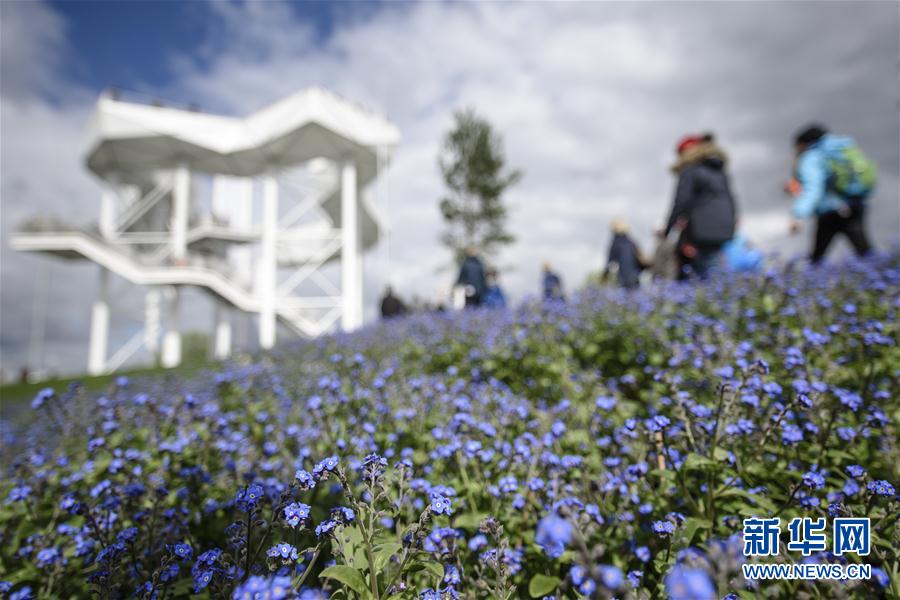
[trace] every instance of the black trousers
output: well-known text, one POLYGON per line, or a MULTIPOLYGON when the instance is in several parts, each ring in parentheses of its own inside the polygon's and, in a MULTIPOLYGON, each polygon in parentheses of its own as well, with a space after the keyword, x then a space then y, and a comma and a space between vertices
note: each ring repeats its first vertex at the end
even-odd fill
POLYGON ((864 206, 850 208, 849 214, 844 215, 837 211, 833 211, 820 215, 817 220, 814 247, 810 259, 814 263, 821 261, 836 234, 841 233, 847 236, 857 255, 861 256, 867 254, 871 248, 865 231, 863 219, 864 215, 864 206))

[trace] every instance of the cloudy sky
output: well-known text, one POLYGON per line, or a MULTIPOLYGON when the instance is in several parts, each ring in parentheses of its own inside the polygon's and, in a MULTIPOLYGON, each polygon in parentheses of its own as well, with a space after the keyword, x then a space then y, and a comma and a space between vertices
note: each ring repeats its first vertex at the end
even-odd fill
MULTIPOLYGON (((505 287, 515 299, 537 290, 541 261, 551 260, 571 288, 604 263, 611 217, 627 216, 638 239, 649 250, 652 230, 666 214, 673 184, 668 168, 676 139, 686 132, 714 130, 731 156, 731 170, 741 212, 741 228, 755 244, 793 254, 806 247, 809 230, 794 239, 787 236, 787 203, 779 190, 790 165, 789 139, 798 126, 815 119, 853 137, 880 166, 880 192, 871 201, 869 223, 880 246, 900 237, 900 4, 895 2, 695 3, 328 3, 112 2, 1 2, 2 72, 0 83, 0 185, 2 232, 0 296, 0 348, 4 372, 11 373, 28 361, 59 372, 82 370, 97 267, 14 253, 7 246, 8 231, 31 213, 51 213, 86 223, 98 213, 99 186, 82 168, 82 133, 98 92, 110 85, 224 114, 243 115, 307 85, 322 85, 388 116, 404 133, 380 193, 393 230, 389 248, 383 243, 366 260, 366 302, 370 317, 381 286, 389 280, 402 291, 430 297, 449 282, 448 254, 437 242, 442 226, 437 204, 443 188, 435 159, 455 109, 473 106, 503 134, 508 158, 525 176, 507 196, 516 243, 499 257, 505 287), (34 307, 48 306, 44 350, 28 358, 34 307)), ((113 347, 140 327, 141 294, 121 280, 114 282, 113 347)), ((190 293, 186 319, 197 327, 212 327, 208 300, 190 293)))

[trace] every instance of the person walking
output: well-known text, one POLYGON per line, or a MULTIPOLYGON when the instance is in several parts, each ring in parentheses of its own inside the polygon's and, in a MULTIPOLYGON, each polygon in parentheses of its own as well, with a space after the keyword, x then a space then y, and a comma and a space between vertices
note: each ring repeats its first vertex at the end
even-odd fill
POLYGON ((552 270, 552 266, 549 262, 545 262, 543 266, 543 278, 542 282, 543 290, 543 296, 544 300, 548 300, 561 301, 565 299, 563 290, 562 281, 559 275, 552 270))
POLYGON ((870 252, 871 246, 864 225, 866 201, 874 189, 877 173, 875 164, 864 156, 851 138, 831 134, 823 125, 813 124, 802 129, 795 135, 796 171, 794 177, 785 190, 794 197, 790 230, 792 234, 798 233, 802 227, 803 219, 816 216, 816 227, 810 259, 813 264, 821 261, 835 236, 839 233, 846 236, 859 256, 863 256, 870 252))
POLYGON ((486 289, 484 299, 484 303, 485 307, 493 309, 501 309, 507 306, 505 295, 502 289, 499 285, 498 274, 495 269, 490 269, 487 274, 486 279, 486 289))
POLYGON ((391 286, 387 286, 380 305, 381 313, 383 319, 389 319, 406 314, 407 308, 403 302, 396 296, 394 294, 391 286))
POLYGON ((482 304, 483 299, 486 288, 485 268, 481 260, 478 256, 477 249, 473 246, 469 246, 466 250, 466 255, 461 266, 456 285, 463 287, 465 295, 465 308, 476 308, 482 304))
POLYGON ((615 272, 619 285, 626 289, 634 289, 639 287, 639 279, 641 271, 646 267, 646 261, 642 259, 638 248, 628 234, 628 226, 625 220, 617 217, 612 224, 613 239, 610 246, 605 275, 615 272))
POLYGON ((681 228, 677 251, 682 263, 681 279, 693 274, 704 279, 712 267, 719 262, 722 246, 734 236, 736 216, 736 204, 731 191, 729 179, 725 171, 728 156, 716 143, 712 133, 699 136, 686 136, 677 145, 678 160, 672 169, 678 178, 673 204, 665 228, 658 234, 665 239, 674 229, 681 228))

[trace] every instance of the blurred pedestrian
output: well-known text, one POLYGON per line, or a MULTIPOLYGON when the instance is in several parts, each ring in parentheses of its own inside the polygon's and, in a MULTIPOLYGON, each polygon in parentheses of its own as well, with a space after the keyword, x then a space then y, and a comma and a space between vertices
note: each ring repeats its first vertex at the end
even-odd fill
POLYGON ((488 308, 506 308, 506 300, 505 295, 502 289, 499 285, 498 277, 498 273, 495 269, 491 269, 487 272, 486 281, 486 289, 484 299, 484 305, 488 308))
POLYGON ((693 274, 703 278, 720 259, 722 246, 734 236, 736 216, 736 207, 725 168, 728 159, 725 153, 716 143, 712 133, 699 136, 685 136, 676 147, 678 158, 672 169, 678 178, 673 205, 664 230, 660 232, 660 238, 666 238, 676 227, 683 227, 678 241, 678 251, 682 266, 681 279, 693 274))
POLYGON ((612 224, 613 239, 610 246, 605 274, 615 273, 620 286, 627 289, 633 289, 639 287, 639 279, 641 271, 647 266, 647 261, 642 258, 639 250, 628 234, 628 224, 623 218, 616 218, 612 224))
POLYGON ((474 308, 480 306, 482 302, 486 288, 485 271, 484 265, 478 256, 477 249, 473 246, 469 246, 466 250, 466 255, 461 266, 456 285, 464 289, 466 308, 474 308))
POLYGON ((559 275, 552 270, 552 266, 549 262, 545 262, 543 266, 543 298, 546 300, 564 300, 564 295, 562 281, 559 275))
POLYGON ((793 217, 790 227, 792 233, 797 233, 802 228, 802 219, 816 215, 816 229, 810 260, 814 263, 821 261, 836 234, 840 233, 846 236, 852 245, 857 255, 866 255, 871 249, 864 223, 866 201, 874 189, 877 173, 876 165, 865 157, 851 138, 831 134, 824 126, 814 124, 806 127, 797 133, 794 140, 797 159, 794 180, 786 186, 786 191, 795 198, 792 211, 793 217))
POLYGON ((396 296, 394 294, 391 286, 387 286, 380 306, 382 318, 384 319, 388 319, 404 315, 407 311, 406 305, 396 296))

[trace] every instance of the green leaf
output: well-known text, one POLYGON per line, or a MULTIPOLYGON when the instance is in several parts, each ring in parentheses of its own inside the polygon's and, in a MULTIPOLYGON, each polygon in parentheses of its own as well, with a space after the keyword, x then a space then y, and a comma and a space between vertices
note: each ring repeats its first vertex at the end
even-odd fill
POLYGON ((710 521, 693 517, 686 520, 683 526, 683 534, 688 544, 690 544, 694 536, 699 529, 711 529, 712 525, 710 521))
POLYGON ((706 470, 712 470, 718 468, 719 466, 717 462, 704 456, 694 453, 689 453, 685 460, 682 468, 687 471, 706 470))
POLYGON ((365 597, 369 597, 370 593, 367 588, 366 582, 360 571, 351 567, 344 565, 337 565, 326 568, 320 575, 320 577, 333 579, 349 587, 359 595, 365 597))
POLYGON ((394 542, 390 542, 379 545, 375 549, 375 558, 374 560, 376 571, 381 572, 392 556, 400 552, 403 546, 399 543, 394 542))
POLYGON ((532 598, 538 598, 547 595, 555 590, 561 581, 558 577, 539 574, 535 574, 530 580, 528 588, 529 593, 532 598))
POLYGON ((720 498, 723 499, 736 496, 744 498, 755 504, 756 506, 770 512, 775 512, 777 509, 774 503, 769 499, 763 496, 756 494, 752 494, 748 491, 737 488, 728 488, 716 493, 716 498, 720 498))
POLYGON ((676 474, 673 470, 663 469, 655 469, 651 471, 650 470, 649 475, 666 481, 675 482, 677 478, 676 474))
POLYGON ((453 522, 453 527, 464 529, 477 529, 483 519, 488 516, 486 513, 478 512, 469 512, 456 516, 453 522))
POLYGON ((431 561, 427 561, 422 563, 424 569, 432 574, 439 581, 443 580, 444 574, 444 568, 442 564, 435 562, 431 561))
POLYGON ((713 457, 716 461, 727 462, 729 457, 728 451, 720 447, 715 448, 713 453, 713 457))

